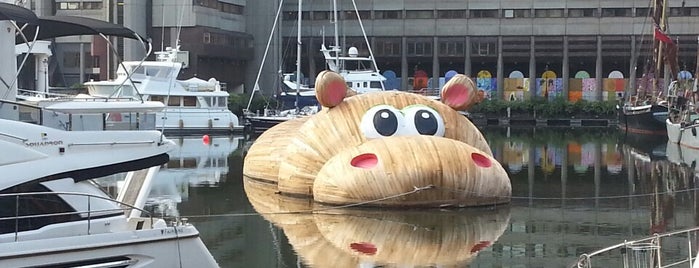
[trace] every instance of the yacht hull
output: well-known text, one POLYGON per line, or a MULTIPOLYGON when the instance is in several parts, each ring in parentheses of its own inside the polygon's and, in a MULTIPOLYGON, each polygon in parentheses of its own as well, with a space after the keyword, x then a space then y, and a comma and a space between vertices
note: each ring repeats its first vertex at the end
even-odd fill
POLYGON ((244 126, 239 125, 237 116, 228 110, 179 109, 167 109, 156 114, 156 128, 161 129, 168 134, 205 134, 220 133, 224 134, 233 133, 242 133, 244 126))
POLYGON ((192 225, 185 226, 139 230, 128 232, 106 233, 100 234, 0 243, 0 262, 3 267, 72 267, 77 266, 106 267, 218 267, 215 260, 208 251, 199 237, 198 232, 192 225))

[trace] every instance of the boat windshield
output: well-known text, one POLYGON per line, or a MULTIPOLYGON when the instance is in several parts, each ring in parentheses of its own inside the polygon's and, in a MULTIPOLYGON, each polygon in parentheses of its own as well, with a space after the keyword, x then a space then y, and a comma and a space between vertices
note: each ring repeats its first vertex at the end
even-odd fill
POLYGON ((137 66, 130 66, 130 72, 135 75, 145 75, 151 77, 163 78, 167 78, 171 72, 172 68, 165 66, 144 66, 142 65, 135 69, 133 68, 137 66))

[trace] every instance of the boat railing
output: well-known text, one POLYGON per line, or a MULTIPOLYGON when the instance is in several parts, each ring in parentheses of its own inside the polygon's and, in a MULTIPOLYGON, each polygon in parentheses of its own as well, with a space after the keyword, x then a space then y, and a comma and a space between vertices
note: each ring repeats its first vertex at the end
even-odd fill
POLYGON ((34 96, 44 98, 67 98, 72 96, 70 94, 66 94, 51 92, 38 91, 32 90, 22 89, 18 89, 18 95, 25 96, 34 96))
POLYGON ((693 267, 697 267, 697 249, 696 244, 699 239, 699 226, 691 228, 654 235, 637 240, 627 241, 589 253, 581 254, 573 268, 609 267, 609 262, 613 260, 621 260, 624 268, 640 268, 693 267))
POLYGON ((14 222, 14 238, 15 242, 19 241, 19 233, 24 230, 20 230, 22 221, 49 217, 70 216, 79 216, 87 221, 86 230, 87 235, 91 235, 91 222, 104 216, 104 215, 116 212, 121 212, 125 215, 133 210, 140 211, 143 218, 143 215, 150 220, 149 228, 153 228, 154 224, 154 218, 151 212, 135 206, 106 197, 86 193, 72 192, 25 192, 23 193, 0 194, 0 201, 2 201, 3 207, 0 211, 0 223, 7 228, 14 222), (49 195, 52 196, 62 196, 85 197, 87 210, 65 212, 45 213, 41 213, 25 215, 19 213, 22 208, 20 205, 22 199, 29 199, 33 202, 55 202, 52 200, 42 198, 49 195), (93 209, 92 204, 98 200, 102 200, 115 203, 120 208, 97 209, 93 209), (14 207, 9 207, 11 199, 14 199, 14 207), (31 199, 33 195, 40 198, 31 199))
POLYGON ((440 96, 440 88, 420 88, 422 89, 414 90, 410 90, 409 92, 422 95, 429 96, 440 96))

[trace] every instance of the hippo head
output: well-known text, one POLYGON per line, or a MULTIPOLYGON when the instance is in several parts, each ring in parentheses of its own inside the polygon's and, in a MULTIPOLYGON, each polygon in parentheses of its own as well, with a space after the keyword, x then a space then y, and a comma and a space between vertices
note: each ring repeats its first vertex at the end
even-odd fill
MULTIPOLYGON (((502 166, 493 158, 490 148, 478 129, 457 110, 467 108, 480 99, 472 82, 467 76, 459 75, 452 78, 441 91, 441 102, 422 95, 398 91, 389 91, 361 94, 345 98, 347 90, 341 75, 330 72, 322 72, 316 82, 316 96, 324 108, 318 113, 308 118, 281 124, 269 130, 256 141, 279 146, 274 153, 253 155, 269 157, 269 161, 251 161, 276 169, 277 178, 266 179, 278 183, 278 189, 282 194, 312 196, 315 201, 330 204, 351 204, 367 202, 375 206, 421 206, 425 207, 456 206, 474 206, 509 202, 511 191, 510 181, 502 166)), ((246 156, 246 170, 249 161, 246 156)))

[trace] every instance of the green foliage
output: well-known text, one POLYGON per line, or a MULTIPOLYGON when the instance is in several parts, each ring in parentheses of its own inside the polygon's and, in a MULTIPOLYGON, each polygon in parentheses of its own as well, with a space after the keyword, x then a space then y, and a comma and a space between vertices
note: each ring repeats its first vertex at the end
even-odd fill
POLYGON ((614 101, 588 101, 582 100, 575 102, 568 101, 563 98, 556 98, 552 100, 547 100, 543 98, 535 98, 530 100, 518 101, 511 102, 497 99, 495 100, 486 100, 471 108, 470 112, 476 114, 482 114, 486 117, 499 117, 507 115, 507 108, 510 107, 510 113, 512 117, 560 118, 568 117, 587 118, 608 118, 614 116, 616 109, 615 107, 617 103, 614 101))
MULTIPOLYGON (((244 110, 247 106, 250 99, 250 93, 245 93, 243 94, 230 94, 229 99, 228 107, 234 114, 238 115, 242 115, 244 110)), ((250 111, 254 113, 255 111, 262 110, 266 108, 276 108, 278 104, 276 99, 271 97, 263 96, 259 93, 254 95, 254 97, 250 106, 250 111)))

